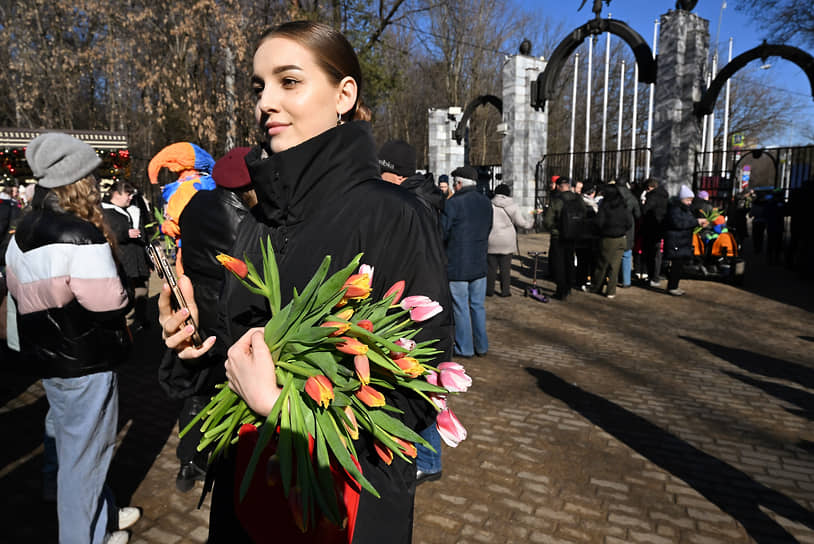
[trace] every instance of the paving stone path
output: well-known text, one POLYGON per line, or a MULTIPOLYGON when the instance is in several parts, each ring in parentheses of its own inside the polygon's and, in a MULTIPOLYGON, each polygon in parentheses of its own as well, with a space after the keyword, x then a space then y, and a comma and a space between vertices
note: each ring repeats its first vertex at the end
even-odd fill
MULTIPOLYGON (((687 295, 676 299, 656 290, 637 287, 619 290, 614 300, 576 291, 568 301, 543 304, 523 296, 521 287, 530 281, 528 250, 546 251, 546 235, 522 235, 511 298, 487 298, 489 354, 463 361, 474 381, 471 391, 454 399, 452 406, 470 434, 457 449, 444 447, 444 478, 423 485, 417 490, 414 539, 416 543, 524 542, 539 543, 814 543, 814 285, 802 282, 787 269, 764 267, 760 258, 751 260, 743 288, 720 283, 682 280, 687 295)), ((132 543, 166 544, 206 542, 208 504, 197 510, 197 492, 182 494, 175 490, 176 408, 156 386, 157 331, 151 329, 140 337, 136 352, 121 373, 120 440, 110 480, 120 502, 143 506, 145 517, 134 526, 132 543)), ((55 507, 40 501, 41 434, 46 405, 40 382, 26 376, 22 362, 3 366, 4 378, 0 387, 0 425, 4 438, 0 456, 0 519, 8 542, 56 542, 55 507)), ((548 293, 553 290, 550 281, 539 280, 548 293)))

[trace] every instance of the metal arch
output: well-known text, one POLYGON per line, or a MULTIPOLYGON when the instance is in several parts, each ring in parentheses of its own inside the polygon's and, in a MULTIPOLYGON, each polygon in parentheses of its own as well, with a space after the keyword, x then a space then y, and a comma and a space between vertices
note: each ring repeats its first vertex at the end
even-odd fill
POLYGON ((476 108, 482 105, 488 104, 492 104, 502 115, 503 111, 503 104, 501 99, 493 95, 483 95, 475 98, 466 106, 464 113, 453 133, 453 137, 459 145, 463 139, 467 122, 476 108))
POLYGON ((814 100, 814 57, 802 50, 792 46, 768 44, 764 40, 762 44, 737 56, 722 69, 711 83, 708 89, 704 92, 700 101, 695 103, 695 114, 699 117, 713 113, 715 103, 721 90, 728 79, 752 60, 759 59, 765 61, 768 57, 779 56, 796 64, 807 74, 812 92, 812 96, 814 100))
POLYGON ((538 110, 544 110, 546 102, 555 96, 556 84, 557 80, 566 60, 587 37, 607 32, 619 36, 629 45, 633 52, 639 69, 639 82, 649 84, 656 82, 657 74, 657 64, 650 48, 642 37, 625 23, 614 19, 600 19, 596 18, 573 30, 557 47, 552 54, 544 70, 532 84, 531 95, 531 106, 538 110))

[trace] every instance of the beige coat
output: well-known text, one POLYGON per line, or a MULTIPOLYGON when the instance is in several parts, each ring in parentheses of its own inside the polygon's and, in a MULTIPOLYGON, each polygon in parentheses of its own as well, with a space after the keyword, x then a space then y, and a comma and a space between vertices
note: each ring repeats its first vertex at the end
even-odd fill
POLYGON ((511 254, 515 252, 517 243, 515 227, 530 229, 534 222, 532 214, 523 214, 510 197, 499 194, 492 199, 493 220, 488 242, 488 254, 511 254))

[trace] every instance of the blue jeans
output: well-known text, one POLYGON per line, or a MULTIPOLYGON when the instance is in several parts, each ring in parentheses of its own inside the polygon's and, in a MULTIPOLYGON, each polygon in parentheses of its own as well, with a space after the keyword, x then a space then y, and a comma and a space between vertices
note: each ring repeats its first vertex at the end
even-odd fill
POLYGON ((455 335, 455 354, 467 357, 471 357, 476 353, 480 355, 487 353, 488 349, 488 340, 486 330, 485 308, 486 276, 470 281, 450 281, 449 285, 453 304, 453 312, 455 335))
POLYGON ((630 286, 631 284, 632 253, 632 249, 626 249, 622 255, 621 274, 622 272, 622 286, 630 286))
POLYGON ((417 469, 427 473, 434 473, 442 471, 441 448, 441 440, 440 435, 434 423, 419 434, 437 451, 434 452, 428 448, 420 444, 416 445, 417 450, 416 465, 417 469))
POLYGON ((117 377, 114 372, 108 371, 75 378, 48 378, 42 380, 50 406, 49 416, 54 426, 58 463, 57 511, 59 523, 59 544, 101 544, 107 535, 110 517, 118 514, 112 495, 106 487, 105 482, 114 451, 118 414, 118 400, 117 377))

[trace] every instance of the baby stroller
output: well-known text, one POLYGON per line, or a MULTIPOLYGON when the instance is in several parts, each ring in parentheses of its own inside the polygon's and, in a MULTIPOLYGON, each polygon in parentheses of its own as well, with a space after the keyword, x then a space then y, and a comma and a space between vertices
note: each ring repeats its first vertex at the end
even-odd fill
POLYGON ((685 275, 699 279, 706 279, 731 282, 736 285, 742 284, 745 272, 745 261, 740 255, 740 248, 734 234, 726 228, 726 218, 721 214, 711 220, 708 227, 697 229, 693 234, 693 240, 694 256, 691 263, 683 269, 685 275))

